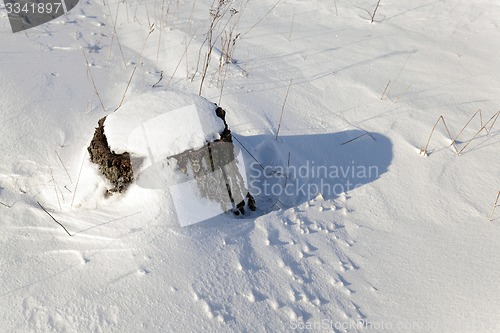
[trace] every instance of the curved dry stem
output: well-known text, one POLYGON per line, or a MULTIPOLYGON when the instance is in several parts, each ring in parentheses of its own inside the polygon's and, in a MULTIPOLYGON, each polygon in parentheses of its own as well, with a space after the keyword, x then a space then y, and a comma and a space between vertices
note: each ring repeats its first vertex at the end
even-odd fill
POLYGON ((482 119, 482 113, 480 109, 474 113, 474 114, 464 126, 453 140, 453 142, 455 142, 469 124, 478 113, 479 113, 481 122, 481 126, 483 126, 482 119))
MULTIPOLYGON (((441 115, 436 122, 432 129, 426 145, 425 148, 421 148, 420 153, 421 154, 428 155, 428 154, 427 150, 433 134, 438 123, 439 123, 440 119, 444 125, 450 139, 452 137, 447 125, 445 121, 443 116, 441 115)), ((451 145, 453 145, 455 149, 456 151, 457 149, 457 148, 454 141, 453 141, 451 145)))
POLYGON ((469 139, 463 148, 458 152, 457 153, 459 156, 468 145, 484 130, 482 129, 486 129, 489 123, 492 122, 492 126, 490 126, 490 130, 486 132, 488 132, 488 133, 492 130, 493 126, 495 123, 500 114, 500 111, 499 111, 489 119, 479 130, 470 140, 469 139))

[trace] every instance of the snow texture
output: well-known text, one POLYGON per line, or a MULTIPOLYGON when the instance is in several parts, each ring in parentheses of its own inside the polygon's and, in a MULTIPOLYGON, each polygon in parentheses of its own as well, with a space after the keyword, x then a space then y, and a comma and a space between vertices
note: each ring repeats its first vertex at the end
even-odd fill
POLYGON ((0 328, 6 332, 330 332, 492 333, 500 331, 500 206, 488 222, 500 185, 500 122, 476 134, 499 110, 500 62, 499 2, 490 0, 381 1, 372 24, 371 17, 377 1, 285 0, 233 1, 220 24, 201 94, 206 100, 198 96, 206 56, 211 0, 135 1, 82 1, 68 13, 50 22, 16 34, 11 31, 5 7, 0 4, 0 159, 0 328), (245 159, 250 188, 256 196, 258 210, 242 217, 224 214, 181 228, 175 206, 181 201, 187 208, 196 209, 167 190, 188 181, 165 165, 159 166, 165 177, 150 179, 156 186, 131 185, 125 194, 105 197, 106 184, 85 152, 98 120, 109 115, 109 134, 116 150, 125 149, 162 165, 161 157, 215 138, 222 125, 209 111, 215 106, 207 101, 218 103, 227 111, 226 120, 245 159), (233 27, 240 34, 228 65, 220 42, 227 35, 220 29, 233 27), (425 156, 419 154, 440 115, 444 117, 451 136, 441 122, 437 125, 425 156), (463 151, 459 157, 450 142, 461 132, 455 143, 463 151), (51 217, 63 224, 73 236, 69 236, 51 217), (145 126, 149 146, 138 125, 145 126), (123 106, 113 114, 126 92, 123 106), (462 130, 478 109, 479 114, 462 130))
POLYGON ((117 111, 107 116, 105 124, 105 133, 111 149, 117 153, 127 152, 152 159, 151 163, 183 152, 190 149, 197 149, 202 147, 208 142, 221 138, 219 134, 224 130, 224 122, 215 115, 216 105, 196 95, 187 95, 168 91, 152 92, 143 94, 126 103, 117 111))

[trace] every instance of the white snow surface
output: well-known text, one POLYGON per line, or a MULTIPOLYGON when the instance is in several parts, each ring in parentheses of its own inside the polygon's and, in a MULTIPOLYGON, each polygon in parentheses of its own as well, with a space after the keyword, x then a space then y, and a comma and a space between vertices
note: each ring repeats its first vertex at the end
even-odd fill
POLYGON ((126 103, 118 111, 107 116, 104 129, 110 148, 117 153, 127 152, 140 156, 153 158, 152 162, 189 150, 201 148, 208 142, 212 142, 220 138, 220 134, 224 129, 224 122, 215 113, 216 105, 197 95, 188 95, 170 91, 160 91, 143 94, 126 103))
POLYGON ((39 27, 15 34, 11 33, 4 5, 0 5, 0 227, 0 332, 433 332, 437 333, 500 332, 500 207, 492 211, 500 186, 500 121, 492 122, 500 107, 500 29, 500 2, 491 0, 381 1, 372 24, 371 17, 377 1, 283 0, 229 1, 231 22, 224 26, 238 32, 232 61, 219 70, 222 34, 214 36, 214 48, 200 97, 212 0, 80 2, 70 13, 39 27), (237 146, 244 154, 259 210, 237 218, 227 213, 187 227, 180 226, 170 188, 186 181, 167 166, 161 166, 165 175, 153 189, 134 183, 124 195, 104 196, 108 185, 89 161, 87 149, 99 119, 108 115, 111 146, 152 157, 157 166, 165 155, 213 138, 222 123, 210 115, 211 101, 223 106, 237 146), (177 146, 178 133, 201 133, 175 113, 179 108, 194 118, 194 106, 207 136, 188 136, 177 146), (152 135, 146 146, 142 124, 152 133, 167 127, 175 136, 152 135), (439 116, 443 116, 451 135, 440 121, 435 129, 426 156, 420 155, 439 116), (113 114, 125 93, 124 105, 113 114), (449 144, 459 134, 455 148, 449 144), (67 227, 70 237, 55 220, 67 227), (175 143, 162 146, 160 139, 175 143))

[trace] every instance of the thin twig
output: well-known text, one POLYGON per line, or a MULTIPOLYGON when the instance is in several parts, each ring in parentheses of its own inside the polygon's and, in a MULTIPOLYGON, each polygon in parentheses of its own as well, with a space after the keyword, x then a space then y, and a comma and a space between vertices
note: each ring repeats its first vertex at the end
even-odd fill
POLYGON ((374 18, 376 14, 376 12, 379 6, 381 0, 378 0, 377 4, 372 15, 371 19, 371 23, 375 22, 374 21, 374 18))
POLYGON ((412 85, 411 83, 405 90, 398 95, 394 101, 394 103, 397 103, 400 97, 404 95, 409 89, 412 85))
MULTIPOLYGON (((195 35, 196 31, 195 29, 195 31, 191 37, 190 41, 186 45, 184 52, 174 70, 169 81, 168 80, 167 86, 169 86, 169 85, 173 79, 185 55, 187 59, 187 51, 195 35)), ((186 66, 187 64, 187 60, 186 61, 186 66)))
POLYGON ((192 24, 194 11, 195 9, 196 1, 197 0, 193 1, 193 4, 191 9, 190 16, 188 20, 189 24, 189 31, 191 31, 192 24))
POLYGON ((71 205, 72 208, 73 206, 73 205, 77 191, 78 186, 81 174, 83 167, 83 166, 85 159, 86 154, 84 154, 81 165, 77 179, 75 186, 75 188, 73 194, 71 205))
POLYGON ((293 13, 291 26, 288 38, 289 43, 291 41, 291 37, 293 29, 295 17, 296 8, 294 8, 294 12, 293 13))
POLYGON ((80 234, 90 230, 107 224, 121 220, 129 217, 134 216, 141 213, 143 211, 140 211, 121 217, 110 220, 93 226, 76 232, 72 235, 74 236, 78 234, 80 234))
POLYGON ((56 149, 55 152, 66 173, 71 183, 72 183, 72 180, 70 175, 66 167, 56 149))
POLYGON ((221 89, 218 104, 221 105, 222 98, 224 89, 224 86, 226 79, 229 65, 227 63, 224 69, 224 74, 222 78, 221 85, 221 89))
MULTIPOLYGON (((110 47, 108 56, 108 60, 111 57, 112 49, 114 41, 114 38, 116 30, 114 28, 112 34, 112 35, 110 43, 110 47)), ((111 20, 112 25, 114 26, 114 23, 113 16, 112 16, 110 7, 108 4, 107 8, 108 8, 109 17, 111 20)))
POLYGON ((116 22, 118 18, 119 9, 120 5, 121 2, 118 2, 117 7, 116 13, 116 17, 114 20, 111 12, 110 5, 108 5, 108 9, 109 13, 113 26, 113 31, 111 43, 110 47, 110 51, 108 57, 108 59, 111 55, 113 43, 113 40, 116 34, 116 39, 119 46, 119 48, 124 64, 125 67, 127 67, 127 63, 126 62, 121 44, 119 40, 118 35, 116 29, 116 22))
POLYGON ((500 190, 498 193, 494 204, 489 218, 489 221, 492 221, 493 219, 493 215, 497 206, 498 206, 498 202, 500 197, 500 190))
POLYGON ((285 106, 288 96, 289 92, 293 79, 290 79, 290 80, 285 97, 282 107, 280 118, 277 130, 276 137, 276 141, 278 138, 280 129, 283 116, 285 108, 285 106))
POLYGON ((14 205, 12 204, 13 205, 8 205, 2 202, 0 202, 0 205, 2 205, 8 208, 10 208, 14 205))
POLYGON ((96 86, 92 73, 90 69, 90 64, 89 64, 87 56, 84 50, 82 49, 83 54, 85 58, 85 60, 87 67, 87 71, 90 76, 95 92, 98 97, 99 101, 104 112, 106 112, 106 108, 104 106, 103 102, 99 93, 96 86))
POLYGON ((468 121, 464 126, 453 140, 453 142, 455 142, 469 124, 478 113, 480 114, 481 123, 481 127, 483 126, 482 119, 482 113, 480 109, 474 113, 474 114, 468 121))
POLYGON ((290 166, 291 152, 289 152, 288 156, 287 167, 287 171, 285 175, 285 184, 283 188, 287 188, 288 179, 290 166))
MULTIPOLYGON (((426 145, 425 148, 421 148, 420 153, 426 156, 428 155, 428 151, 427 151, 429 143, 430 143, 431 139, 432 136, 436 127, 440 120, 442 121, 445 127, 447 132, 450 139, 451 141, 452 139, 450 138, 452 137, 447 125, 446 124, 446 123, 443 116, 441 115, 436 122, 432 129, 426 145)), ((454 142, 452 141, 452 145, 455 147, 456 151, 457 149, 454 142)))
POLYGON ((122 105, 125 99, 126 94, 128 90, 134 75, 138 65, 136 65, 133 70, 126 87, 123 95, 118 106, 117 107, 113 112, 116 112, 122 105))
POLYGON ((257 163, 264 171, 265 169, 265 168, 261 162, 245 147, 240 140, 237 139, 237 137, 233 136, 233 140, 234 138, 244 149, 257 163))
MULTIPOLYGON (((47 156, 49 167, 49 171, 52 181, 54 185, 54 189, 56 194, 57 202, 58 202, 59 210, 62 210, 61 205, 60 199, 59 198, 58 185, 55 179, 50 161, 50 158, 48 153, 47 151, 47 156)), ((63 197, 62 191, 61 194, 63 197)))
POLYGON ((128 7, 129 7, 125 2, 125 0, 123 0, 124 5, 125 4, 127 19, 127 23, 130 23, 129 12, 128 7))
POLYGON ((366 135, 368 135, 367 131, 366 133, 364 133, 354 138, 344 142, 341 144, 339 145, 341 146, 347 144, 356 140, 366 135))
POLYGON ((150 29, 147 36, 146 37, 142 48, 141 51, 139 59, 140 60, 136 63, 140 64, 142 60, 143 56, 143 53, 145 49, 147 42, 147 41, 149 37, 155 29, 155 24, 154 22, 151 26, 150 24, 150 29))
MULTIPOLYGON (((188 46, 187 41, 185 35, 184 38, 184 43, 186 46, 184 53, 185 55, 186 73, 186 79, 189 79, 189 67, 188 52, 188 46)), ((194 34, 193 35, 194 37, 194 34)), ((192 41, 192 38, 191 39, 192 41)))
POLYGON ((160 77, 158 81, 154 84, 153 83, 152 88, 156 88, 158 85, 163 79, 163 71, 160 72, 160 77))
POLYGON ((61 226, 70 237, 72 236, 67 229, 48 212, 37 200, 37 203, 45 213, 47 213, 55 222, 61 226))
POLYGON ((391 82, 391 80, 389 80, 386 86, 380 99, 383 100, 383 96, 384 97, 387 90, 391 82))
POLYGON ((150 30, 145 40, 141 51, 139 60, 135 67, 134 68, 128 82, 123 95, 117 108, 112 112, 116 112, 122 105, 124 101, 128 90, 137 68, 142 60, 144 50, 148 39, 151 34, 155 29, 154 27, 154 23, 150 26, 150 30))
POLYGON ((194 77, 199 70, 201 55, 204 46, 208 41, 208 50, 205 54, 204 58, 203 71, 201 81, 202 81, 200 86, 199 95, 201 95, 203 82, 204 82, 205 78, 211 58, 211 54, 214 47, 217 41, 231 20, 228 20, 222 29, 218 29, 220 22, 230 9, 230 6, 226 6, 224 10, 223 6, 228 4, 223 1, 224 0, 219 0, 217 7, 214 7, 216 0, 214 0, 211 7, 210 14, 213 18, 211 22, 210 27, 207 33, 207 36, 199 48, 197 65, 191 80, 193 83, 194 77), (214 30, 220 30, 220 33, 214 38, 213 34, 214 30))
POLYGON ((147 14, 148 25, 151 26, 151 23, 149 14, 148 5, 147 6, 148 1, 145 1, 146 14, 147 14))
POLYGON ((206 54, 205 61, 201 78, 200 86, 198 94, 201 96, 204 83, 210 63, 211 59, 212 52, 216 42, 219 37, 218 35, 214 40, 214 30, 218 27, 221 20, 227 12, 228 8, 223 9, 226 3, 221 0, 219 0, 217 7, 211 9, 212 20, 209 28, 207 40, 208 42, 208 50, 206 54), (224 13, 221 12, 225 9, 224 13))
POLYGON ((164 24, 165 8, 165 0, 162 1, 162 5, 161 12, 162 10, 160 25, 160 30, 158 44, 157 48, 156 65, 158 68, 159 60, 159 54, 161 46, 162 37, 164 24))
POLYGON ((278 0, 270 9, 267 13, 252 26, 247 32, 243 33, 241 37, 243 38, 246 35, 261 22, 269 15, 280 2, 282 0, 278 0))
MULTIPOLYGON (((493 124, 494 124, 500 113, 500 111, 499 111, 487 121, 471 139, 467 141, 467 142, 461 150, 457 152, 457 155, 460 155, 465 148, 481 133, 484 128, 485 130, 487 126, 493 119, 493 124)), ((492 128, 493 127, 490 127, 490 132, 492 128)))
POLYGON ((487 133, 489 134, 493 128, 493 127, 495 124, 500 115, 500 111, 499 110, 496 114, 495 118, 489 130, 487 128, 487 133))
MULTIPOLYGON (((411 58, 412 53, 409 53, 407 58, 404 63, 396 78, 393 82, 395 84, 398 80, 402 73, 409 60, 410 56, 411 58)), ((387 95, 389 94, 390 90, 390 88, 388 92, 387 90, 387 95)))
POLYGON ((136 2, 136 5, 134 13, 134 22, 138 22, 140 25, 140 23, 137 18, 137 12, 138 6, 138 2, 136 2))

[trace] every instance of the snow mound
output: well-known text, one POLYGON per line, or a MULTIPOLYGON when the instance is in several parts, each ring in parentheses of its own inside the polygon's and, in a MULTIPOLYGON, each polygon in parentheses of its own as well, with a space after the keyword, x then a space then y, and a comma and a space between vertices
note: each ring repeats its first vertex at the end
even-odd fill
POLYGON ((178 154, 190 149, 197 149, 202 147, 207 143, 219 139, 224 127, 223 121, 217 117, 215 112, 217 105, 200 96, 170 91, 153 91, 138 96, 127 102, 117 111, 106 118, 104 130, 111 150, 117 153, 128 152, 132 155, 143 156, 150 159, 151 163, 173 155, 178 154))

